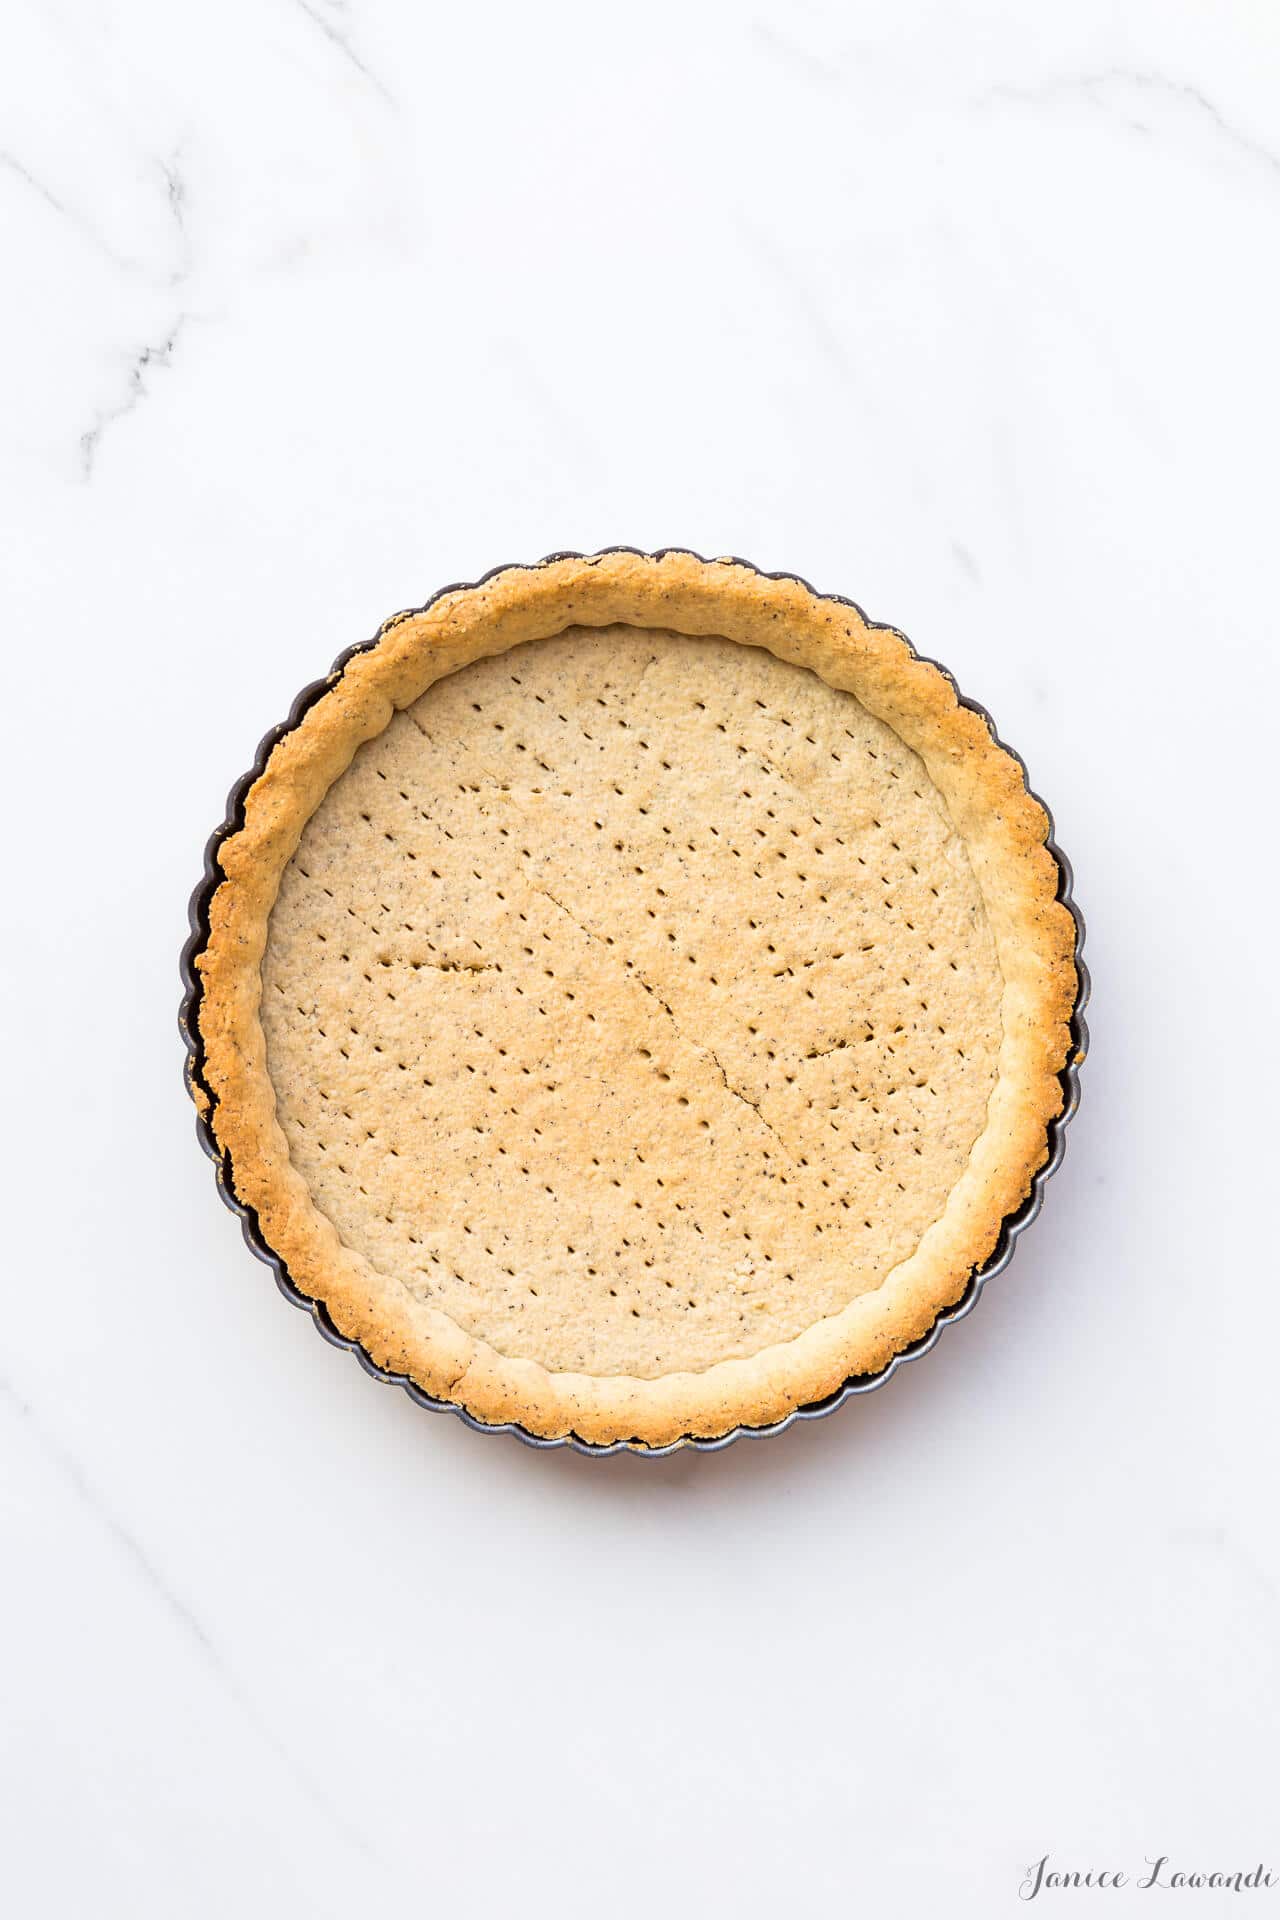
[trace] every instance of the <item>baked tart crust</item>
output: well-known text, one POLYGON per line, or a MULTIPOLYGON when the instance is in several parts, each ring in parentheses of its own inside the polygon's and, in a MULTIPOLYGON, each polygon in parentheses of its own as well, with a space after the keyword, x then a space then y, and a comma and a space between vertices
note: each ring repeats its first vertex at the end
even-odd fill
POLYGON ((294 1284, 379 1366, 495 1425, 513 1421, 535 1435, 655 1446, 769 1424, 886 1365, 961 1296, 1046 1159, 1080 982, 1047 819, 1015 760, 939 669, 849 604, 732 561, 618 551, 507 569, 388 622, 276 742, 218 853, 194 1012, 203 1069, 197 1088, 231 1189, 294 1284))

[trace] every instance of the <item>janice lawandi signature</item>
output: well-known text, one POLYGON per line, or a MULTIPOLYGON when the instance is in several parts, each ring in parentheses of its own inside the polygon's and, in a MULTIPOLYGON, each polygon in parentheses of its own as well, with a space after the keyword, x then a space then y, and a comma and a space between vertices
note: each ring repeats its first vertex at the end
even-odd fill
POLYGON ((1280 1876, 1261 1864, 1248 1869, 1196 1870, 1175 1866, 1169 1856, 1145 1856, 1145 1868, 1140 1874, 1112 1868, 1063 1869, 1051 1864, 1051 1856, 1047 1853, 1028 1867, 1017 1892, 1023 1901, 1032 1901, 1043 1893, 1079 1889, 1110 1890, 1128 1887, 1139 1889, 1251 1891, 1280 1885, 1280 1876))

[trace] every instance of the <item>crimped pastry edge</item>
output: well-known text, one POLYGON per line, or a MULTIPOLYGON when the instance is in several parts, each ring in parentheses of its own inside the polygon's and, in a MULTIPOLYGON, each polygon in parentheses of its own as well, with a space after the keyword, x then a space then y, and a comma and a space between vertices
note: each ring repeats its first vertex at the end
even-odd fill
POLYGON ((207 931, 190 958, 200 981, 193 1017, 202 1070, 192 1079, 235 1198, 301 1295, 322 1302, 331 1325, 382 1369, 492 1425, 514 1424, 544 1438, 572 1435, 596 1448, 622 1442, 652 1447, 774 1424, 910 1348, 965 1291, 1045 1162, 1079 990, 1075 920, 1061 900, 1045 810, 1027 790, 1020 764, 935 665, 918 658, 902 634, 871 624, 853 604, 823 596, 790 576, 764 576, 738 559, 707 561, 683 551, 649 555, 619 548, 594 556, 556 555, 531 567, 507 567, 474 586, 446 590, 421 611, 394 616, 279 733, 216 856, 222 877, 207 899, 207 931), (793 1338, 747 1358, 653 1380, 549 1372, 534 1362, 502 1356, 343 1246, 292 1166, 276 1117, 258 1012, 260 964, 280 875, 311 813, 361 745, 436 680, 475 659, 573 627, 618 624, 721 636, 766 649, 853 693, 921 755, 966 843, 992 919, 1004 981, 1001 1063, 984 1128, 940 1218, 879 1288, 793 1338))

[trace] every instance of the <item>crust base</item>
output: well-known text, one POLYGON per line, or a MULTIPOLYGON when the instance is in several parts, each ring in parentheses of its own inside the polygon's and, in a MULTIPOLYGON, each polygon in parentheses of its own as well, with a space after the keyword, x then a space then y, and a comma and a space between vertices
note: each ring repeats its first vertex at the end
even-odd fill
POLYGON ((596 1445, 625 1440, 653 1446, 772 1422, 835 1391, 848 1377, 876 1371, 930 1328, 993 1249, 1004 1219, 1018 1208, 1047 1153, 1047 1127, 1058 1111, 1077 987, 1074 920, 1057 899, 1058 867, 1046 847, 1048 823, 1017 765, 937 668, 917 658, 901 634, 868 624, 855 607, 818 596, 794 580, 769 580, 736 561, 613 553, 511 569, 386 623, 373 647, 355 656, 276 747, 245 799, 243 825, 222 843, 207 940, 195 961, 203 985, 196 1014, 213 1130, 235 1192, 301 1292, 323 1301, 335 1325, 380 1364, 493 1424, 514 1420, 541 1437, 571 1434, 596 1445), (966 850, 983 896, 1004 982, 999 1066, 985 1125, 941 1215, 881 1285, 790 1339, 704 1369, 649 1378, 549 1370, 533 1360, 508 1358, 345 1247, 290 1160, 269 1074, 260 1012, 262 959, 281 876, 311 815, 358 750, 438 679, 473 661, 572 627, 618 625, 724 638, 765 650, 852 694, 922 759, 966 850))

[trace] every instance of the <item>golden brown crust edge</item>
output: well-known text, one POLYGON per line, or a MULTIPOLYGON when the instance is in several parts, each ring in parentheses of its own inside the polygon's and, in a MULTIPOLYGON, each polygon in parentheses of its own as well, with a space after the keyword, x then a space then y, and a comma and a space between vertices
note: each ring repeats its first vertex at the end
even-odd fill
POLYGON ((1047 1155, 1048 1125, 1058 1112, 1077 990, 1074 920, 1057 898, 1059 868, 1046 846, 1048 823, 1017 765, 937 668, 917 658, 904 638, 790 579, 769 579, 739 562, 615 552, 509 569, 387 623, 374 647, 357 655, 273 751, 245 798, 243 825, 223 841, 217 860, 224 876, 209 900, 209 935, 195 962, 203 983, 196 1014, 214 1135, 234 1190, 301 1293, 322 1300, 339 1331, 359 1341, 374 1361, 491 1423, 515 1420, 536 1434, 656 1445, 770 1423, 835 1391, 850 1376, 874 1371, 928 1330, 989 1254, 1047 1155), (260 966, 279 881, 307 820, 360 746, 437 679, 480 657, 578 625, 616 624, 724 637, 763 648, 854 694, 921 756, 967 846, 991 919, 1004 982, 1002 1048, 986 1126, 941 1216, 881 1286, 793 1339, 752 1356, 654 1380, 549 1372, 533 1361, 504 1358, 345 1247, 292 1166, 278 1121, 259 1017, 260 966))

